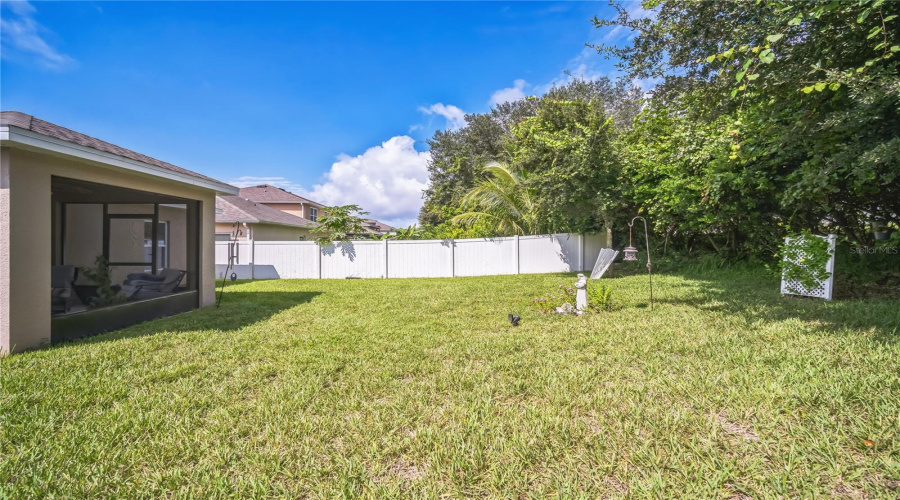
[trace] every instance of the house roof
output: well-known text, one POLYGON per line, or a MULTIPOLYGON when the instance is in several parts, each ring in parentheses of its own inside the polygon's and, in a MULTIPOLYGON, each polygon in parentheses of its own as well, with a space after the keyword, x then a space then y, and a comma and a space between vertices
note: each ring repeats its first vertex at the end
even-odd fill
POLYGON ((364 228, 370 230, 374 230, 380 232, 389 232, 394 230, 395 228, 383 223, 373 219, 366 219, 363 224, 364 228))
POLYGON ((363 233, 358 233, 358 236, 381 236, 385 234, 390 233, 396 229, 374 219, 365 219, 362 224, 363 233))
POLYGON ((216 196, 216 208, 222 212, 216 214, 216 222, 232 222, 272 224, 308 228, 316 227, 318 224, 307 219, 289 214, 280 210, 245 199, 240 196, 216 196))
POLYGON ((0 116, 0 126, 9 127, 15 127, 80 146, 115 155, 158 168, 175 174, 179 177, 186 177, 196 179, 214 184, 220 192, 234 192, 234 187, 212 178, 142 154, 130 150, 72 130, 18 111, 1 111, 0 116))
POLYGON ((260 185, 241 188, 238 195, 243 198, 257 202, 266 203, 306 203, 321 206, 321 204, 297 195, 286 190, 269 184, 260 185))

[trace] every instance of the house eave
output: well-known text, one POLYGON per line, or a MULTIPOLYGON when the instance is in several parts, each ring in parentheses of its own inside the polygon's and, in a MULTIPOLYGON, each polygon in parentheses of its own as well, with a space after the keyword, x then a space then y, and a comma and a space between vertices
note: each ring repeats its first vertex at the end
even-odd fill
POLYGON ((0 127, 0 145, 53 154, 83 160, 109 168, 115 168, 211 190, 217 194, 232 195, 238 194, 239 189, 235 187, 225 183, 195 177, 102 151, 61 140, 14 126, 5 125, 0 127))
POLYGON ((301 229, 312 229, 317 226, 304 226, 285 223, 274 222, 258 220, 253 221, 245 220, 227 220, 217 219, 216 222, 219 223, 236 223, 257 224, 272 225, 285 227, 289 227, 301 229))

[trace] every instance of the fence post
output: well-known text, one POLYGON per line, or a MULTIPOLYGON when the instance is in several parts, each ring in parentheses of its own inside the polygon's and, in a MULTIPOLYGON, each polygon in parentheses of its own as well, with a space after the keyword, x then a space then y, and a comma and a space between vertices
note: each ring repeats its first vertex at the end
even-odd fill
POLYGON ((316 243, 317 253, 317 279, 322 279, 322 253, 323 249, 322 245, 316 243))
POLYGON ((255 280, 255 239, 249 239, 250 253, 250 278, 255 280))
POLYGON ((517 233, 514 237, 515 255, 514 259, 515 265, 515 274, 520 274, 520 238, 517 233))
POLYGON ((585 241, 584 234, 579 233, 579 267, 578 271, 582 271, 585 270, 584 254, 585 252, 585 241))
POLYGON ((455 268, 455 250, 456 244, 454 239, 452 239, 448 241, 450 241, 451 257, 451 277, 456 277, 455 268))
POLYGON ((389 239, 384 239, 383 242, 383 254, 384 258, 383 267, 384 273, 383 278, 388 279, 388 249, 389 239))

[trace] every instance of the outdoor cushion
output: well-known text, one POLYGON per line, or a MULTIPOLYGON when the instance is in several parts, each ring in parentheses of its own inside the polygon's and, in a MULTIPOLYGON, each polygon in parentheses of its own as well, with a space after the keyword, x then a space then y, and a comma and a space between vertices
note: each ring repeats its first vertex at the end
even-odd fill
POLYGON ((131 281, 135 280, 150 281, 161 282, 165 280, 165 277, 160 275, 155 275, 151 273, 131 273, 127 275, 126 280, 131 281))
MULTIPOLYGON (((186 272, 181 270, 166 268, 161 271, 159 275, 151 275, 155 279, 127 279, 122 286, 122 290, 128 298, 137 300, 170 294, 179 286, 186 272)), ((133 275, 139 275, 144 273, 136 273, 133 275)))

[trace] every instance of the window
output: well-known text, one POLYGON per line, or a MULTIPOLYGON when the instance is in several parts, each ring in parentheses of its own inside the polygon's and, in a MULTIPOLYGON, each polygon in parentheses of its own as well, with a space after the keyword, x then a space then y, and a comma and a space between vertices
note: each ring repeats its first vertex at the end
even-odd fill
POLYGON ((299 235, 299 241, 304 241, 306 240, 306 236, 301 235, 300 237, 299 235))
POLYGON ((310 215, 309 220, 314 221, 312 222, 317 222, 318 212, 317 208, 313 207, 310 207, 310 215))
POLYGON ((227 242, 231 241, 231 235, 228 233, 216 233, 215 236, 215 241, 220 242, 227 242))
MULTIPOLYGON (((168 221, 158 221, 158 242, 157 269, 160 270, 167 268, 169 263, 168 238, 169 234, 168 221)), ((144 248, 146 261, 152 261, 152 221, 144 220, 144 248)), ((152 272, 149 268, 145 272, 152 272)))

